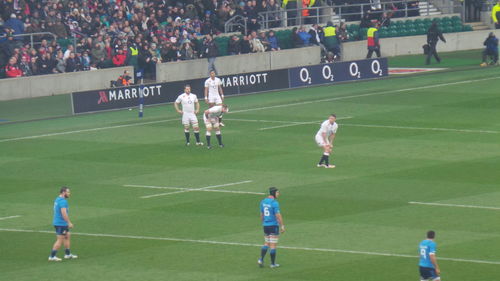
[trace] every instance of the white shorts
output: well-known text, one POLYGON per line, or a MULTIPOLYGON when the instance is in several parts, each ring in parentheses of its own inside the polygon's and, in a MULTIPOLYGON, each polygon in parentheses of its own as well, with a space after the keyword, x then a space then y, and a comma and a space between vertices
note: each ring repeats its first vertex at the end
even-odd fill
POLYGON ((210 118, 207 119, 205 115, 203 115, 203 117, 206 129, 207 128, 218 128, 219 126, 219 119, 218 117, 210 118))
POLYGON ((182 118, 182 124, 185 126, 194 125, 192 126, 198 125, 198 120, 195 114, 196 113, 183 113, 182 118))
POLYGON ((329 143, 325 143, 322 136, 318 135, 316 135, 315 138, 315 140, 318 146, 322 148, 329 143))
POLYGON ((222 104, 222 100, 220 96, 221 95, 209 95, 208 98, 208 102, 211 103, 218 105, 216 104, 222 104))

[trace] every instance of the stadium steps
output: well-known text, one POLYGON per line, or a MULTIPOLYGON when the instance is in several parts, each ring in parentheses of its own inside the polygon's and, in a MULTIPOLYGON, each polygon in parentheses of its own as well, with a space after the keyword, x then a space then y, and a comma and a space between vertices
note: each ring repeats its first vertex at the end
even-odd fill
POLYGON ((437 15, 441 15, 442 14, 433 4, 426 1, 420 1, 419 4, 420 14, 423 15, 427 15, 427 11, 429 11, 429 16, 437 15))
POLYGON ((471 26, 474 31, 479 30, 487 30, 491 28, 482 22, 469 22, 468 24, 471 26))

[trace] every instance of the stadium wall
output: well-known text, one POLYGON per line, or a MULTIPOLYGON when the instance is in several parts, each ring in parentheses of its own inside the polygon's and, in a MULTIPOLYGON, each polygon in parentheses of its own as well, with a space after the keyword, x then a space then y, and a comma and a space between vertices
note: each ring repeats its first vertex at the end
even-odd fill
MULTIPOLYGON (((256 53, 247 54, 236 56, 225 56, 216 58, 215 65, 219 75, 265 71, 302 66, 311 65, 320 63, 320 48, 316 46, 311 47, 283 50, 274 52, 256 53)), ((168 82, 184 80, 187 78, 191 79, 206 78, 208 75, 208 63, 207 59, 192 60, 177 62, 172 62, 157 64, 156 69, 156 74, 157 82, 168 82)))
POLYGON ((128 67, 111 68, 92 71, 65 73, 5 79, 0 79, 0 101, 28 98, 66 94, 73 92, 108 88, 111 80, 116 80, 126 69, 133 73, 133 67, 127 66, 128 67))
MULTIPOLYGON (((447 52, 478 49, 484 48, 483 43, 490 32, 494 32, 498 38, 500 35, 500 30, 482 30, 479 31, 452 33, 443 34, 447 42, 448 43, 439 42, 437 46, 438 52, 447 52)), ((414 55, 423 54, 423 50, 422 46, 426 43, 426 35, 422 35, 418 36, 389 38, 384 38, 380 39, 382 57, 390 57, 404 55, 414 55)), ((366 56, 367 50, 366 41, 360 41, 356 42, 343 43, 343 47, 344 53, 342 58, 347 61, 361 59, 366 56)), ((480 58, 480 54, 478 54, 478 59, 480 58)))

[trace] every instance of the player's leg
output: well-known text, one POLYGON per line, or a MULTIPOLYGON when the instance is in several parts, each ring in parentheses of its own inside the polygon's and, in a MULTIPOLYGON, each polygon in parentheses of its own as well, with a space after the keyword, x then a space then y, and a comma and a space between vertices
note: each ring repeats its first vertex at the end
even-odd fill
POLYGON ((60 261, 62 260, 57 257, 56 256, 57 252, 63 244, 64 242, 64 232, 63 234, 64 229, 63 227, 57 226, 55 227, 56 235, 56 240, 52 247, 50 255, 48 260, 51 261, 60 261))
POLYGON ((72 259, 77 258, 77 256, 72 254, 71 253, 70 247, 71 245, 71 233, 68 231, 64 237, 63 243, 64 243, 65 250, 65 254, 64 258, 67 259, 72 259))
POLYGON ((323 148, 324 152, 323 151, 323 156, 324 160, 325 168, 335 168, 335 165, 330 165, 329 158, 331 154, 332 150, 332 148, 330 144, 326 144, 323 148))
POLYGON ((195 114, 192 114, 191 119, 190 117, 190 122, 193 128, 194 136, 195 134, 196 144, 198 146, 203 145, 203 144, 200 140, 199 127, 198 120, 195 114))
POLYGON ((269 247, 269 236, 266 234, 264 237, 265 242, 261 249, 261 253, 260 257, 258 261, 258 265, 261 267, 265 266, 264 265, 264 259, 268 251, 269 247))
POLYGON ((325 144, 322 137, 317 135, 315 136, 315 140, 318 146, 323 149, 323 153, 318 164, 317 163, 317 167, 325 167, 325 163, 324 163, 326 159, 326 154, 325 156, 324 150, 325 144))
POLYGON ((279 235, 279 226, 275 226, 272 235, 269 236, 270 255, 271 259, 271 263, 270 267, 273 268, 279 267, 279 264, 276 263, 277 247, 279 235))
POLYGON ((202 146, 203 144, 200 140, 199 126, 196 122, 196 124, 193 124, 193 129, 196 141, 196 145, 198 146, 202 146))
POLYGON ((209 119, 206 124, 206 136, 207 148, 210 149, 211 149, 211 137, 212 125, 209 119))
POLYGON ((218 143, 221 148, 225 146, 224 145, 222 142, 222 137, 220 128, 219 124, 220 125, 218 121, 215 125, 214 123, 214 128, 216 132, 216 136, 218 143))
POLYGON ((189 117, 188 115, 184 113, 182 117, 182 122, 184 129, 184 133, 186 141, 186 146, 189 146, 190 144, 190 135, 189 126, 190 122, 189 117))

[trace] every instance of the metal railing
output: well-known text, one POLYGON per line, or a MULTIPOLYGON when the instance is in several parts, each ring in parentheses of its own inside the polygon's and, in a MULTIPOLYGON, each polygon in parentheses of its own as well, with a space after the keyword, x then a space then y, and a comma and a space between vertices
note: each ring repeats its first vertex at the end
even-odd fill
MULTIPOLYGON (((337 22, 342 21, 359 21, 364 15, 370 11, 372 6, 377 6, 381 8, 369 13, 377 13, 381 15, 383 12, 392 13, 393 17, 404 18, 411 17, 413 12, 421 16, 432 16, 430 1, 425 9, 408 7, 408 3, 414 1, 406 0, 400 0, 398 1, 382 1, 379 3, 367 3, 340 5, 335 5, 331 2, 327 0, 328 5, 306 8, 300 7, 289 9, 282 9, 279 11, 267 11, 259 13, 259 22, 264 29, 279 27, 283 27, 306 24, 321 23, 325 23, 329 21, 337 22), (302 12, 308 10, 309 16, 304 16, 302 12), (395 11, 393 7, 400 7, 395 11)), ((452 11, 459 11, 463 16, 463 6, 452 1, 448 1, 439 7, 441 10, 452 11)))
POLYGON ((224 32, 227 33, 243 30, 246 35, 247 31, 247 27, 248 19, 249 18, 238 15, 236 15, 225 22, 224 27, 224 32))
MULTIPOLYGON (((54 34, 50 32, 37 32, 35 33, 17 34, 11 36, 16 38, 17 37, 30 37, 30 42, 31 48, 34 48, 34 45, 37 44, 41 43, 41 40, 40 42, 36 42, 35 39, 36 38, 39 36, 44 36, 49 35, 47 36, 52 36, 54 40, 57 40, 57 35, 54 34)), ((5 36, 0 36, 0 38, 7 38, 7 35, 3 35, 5 36)))

